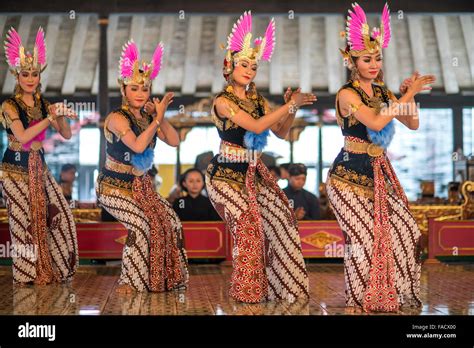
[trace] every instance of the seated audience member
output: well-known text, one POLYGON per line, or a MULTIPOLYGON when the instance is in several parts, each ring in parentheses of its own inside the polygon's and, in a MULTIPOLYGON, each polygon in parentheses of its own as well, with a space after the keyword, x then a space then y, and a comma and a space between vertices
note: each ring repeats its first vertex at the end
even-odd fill
POLYGON ((68 163, 62 166, 61 171, 59 177, 59 184, 62 190, 64 196, 69 203, 73 200, 72 199, 73 185, 76 178, 76 174, 77 170, 76 166, 68 163))
POLYGON ((288 180, 289 178, 288 170, 291 164, 292 163, 284 163, 279 165, 280 171, 280 179, 283 180, 288 180))
POLYGON ((277 181, 281 179, 281 172, 280 167, 274 166, 269 166, 268 168, 270 172, 275 178, 276 182, 277 181))
POLYGON ((303 188, 306 182, 307 170, 306 166, 302 164, 293 164, 288 168, 289 180, 288 178, 289 185, 283 190, 288 198, 295 211, 296 216, 298 220, 315 220, 320 219, 320 210, 318 198, 313 194, 303 188))
POLYGON ((180 185, 183 191, 187 193, 186 197, 177 198, 173 204, 174 209, 182 221, 212 221, 221 220, 208 198, 201 194, 205 184, 204 175, 196 168, 190 168, 181 177, 180 185))

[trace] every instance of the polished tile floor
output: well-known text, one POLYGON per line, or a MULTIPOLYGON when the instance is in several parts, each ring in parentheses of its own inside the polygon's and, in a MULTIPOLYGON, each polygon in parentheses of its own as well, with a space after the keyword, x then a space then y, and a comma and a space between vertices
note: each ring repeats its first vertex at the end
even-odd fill
MULTIPOLYGON (((164 293, 139 293, 128 295, 118 294, 114 291, 120 270, 119 266, 80 266, 77 274, 70 284, 43 286, 17 287, 12 285, 11 267, 0 265, 0 315, 46 315, 218 315, 353 315, 344 307, 344 285, 343 268, 341 264, 312 264, 308 265, 311 295, 309 301, 291 303, 287 301, 271 302, 259 304, 244 304, 235 302, 229 298, 227 292, 231 268, 227 266, 194 264, 190 265, 190 281, 188 290, 164 293)), ((388 315, 474 315, 474 264, 423 265, 421 285, 421 297, 424 304, 422 309, 415 310, 407 309, 398 314, 388 315)))

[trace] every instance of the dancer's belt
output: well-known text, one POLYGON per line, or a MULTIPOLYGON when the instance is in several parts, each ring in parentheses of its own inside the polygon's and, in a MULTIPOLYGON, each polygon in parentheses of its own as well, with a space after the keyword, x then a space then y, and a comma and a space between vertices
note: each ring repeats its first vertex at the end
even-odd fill
MULTIPOLYGON (((23 144, 17 140, 14 136, 10 135, 8 137, 8 149, 12 150, 13 151, 30 151, 24 148, 23 149, 23 144)), ((31 150, 39 151, 42 147, 42 142, 38 141, 33 141, 31 144, 31 150)))
POLYGON ((357 153, 366 153, 372 157, 377 157, 381 156, 384 152, 384 148, 377 145, 373 143, 367 142, 359 138, 347 136, 344 139, 344 149, 347 151, 357 153))
POLYGON ((138 176, 142 176, 144 173, 144 171, 137 170, 136 168, 131 165, 126 164, 119 162, 113 158, 111 156, 107 155, 105 164, 105 168, 112 171, 123 174, 133 175, 138 176))
POLYGON ((262 153, 248 149, 232 143, 222 140, 220 146, 220 154, 221 156, 234 162, 239 162, 248 163, 252 161, 252 160, 256 161, 261 158, 262 153))

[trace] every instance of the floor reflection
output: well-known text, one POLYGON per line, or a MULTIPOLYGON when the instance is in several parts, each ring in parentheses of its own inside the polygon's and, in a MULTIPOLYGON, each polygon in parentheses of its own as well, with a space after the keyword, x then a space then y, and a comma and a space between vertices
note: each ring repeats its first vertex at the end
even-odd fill
MULTIPOLYGON (((27 315, 208 315, 372 315, 345 308, 344 297, 344 278, 342 265, 326 264, 308 264, 310 280, 310 300, 277 301, 254 304, 239 303, 229 298, 228 291, 231 268, 217 265, 195 265, 190 266, 191 275, 189 289, 163 293, 135 293, 126 295, 115 293, 116 284, 121 268, 114 266, 81 266, 74 280, 69 283, 46 286, 32 286, 20 287, 12 284, 11 268, 7 266, 0 266, 0 314, 27 315)), ((422 274, 421 287, 422 308, 402 308, 400 313, 383 315, 474 315, 474 293, 471 288, 474 283, 474 264, 452 265, 424 265, 422 274)))

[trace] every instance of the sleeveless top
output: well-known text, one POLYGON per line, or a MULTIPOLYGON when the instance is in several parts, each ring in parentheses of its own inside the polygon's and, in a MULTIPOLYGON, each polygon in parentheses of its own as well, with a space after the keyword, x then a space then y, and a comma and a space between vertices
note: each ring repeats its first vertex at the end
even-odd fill
MULTIPOLYGON (((125 165, 131 166, 132 155, 137 154, 126 145, 113 133, 107 129, 107 120, 106 118, 104 126, 104 133, 106 140, 106 151, 107 157, 111 158, 113 161, 125 165)), ((131 192, 133 182, 135 175, 131 174, 122 173, 103 167, 99 173, 98 182, 99 187, 103 184, 114 187, 118 189, 124 189, 131 192)), ((139 122, 131 112, 124 108, 118 108, 111 113, 107 118, 115 113, 122 115, 128 122, 131 130, 138 137, 149 125, 154 117, 144 112, 140 112, 146 121, 143 125, 139 122)), ((151 142, 148 146, 149 148, 154 149, 156 142, 157 134, 155 133, 151 142)))
MULTIPOLYGON (((245 178, 248 167, 248 163, 242 162, 228 162, 223 160, 218 153, 212 159, 207 169, 207 174, 211 179, 222 180, 234 185, 245 186, 245 178)), ((228 87, 218 94, 215 98, 223 97, 234 104, 239 108, 251 115, 254 119, 258 119, 270 111, 269 105, 263 96, 257 93, 249 102, 243 100, 238 97, 228 87)), ((211 110, 211 117, 217 129, 220 139, 240 146, 245 147, 244 142, 244 137, 247 130, 239 126, 227 118, 219 116, 214 103, 211 110)), ((258 172, 257 179, 260 179, 258 172)))
MULTIPOLYGON (((22 124, 25 130, 29 127, 32 121, 40 121, 46 118, 48 114, 48 106, 51 104, 41 96, 37 101, 35 97, 35 107, 28 107, 20 97, 12 96, 3 102, 2 109, 7 105, 9 105, 15 109, 22 124)), ((28 174, 28 162, 31 151, 22 149, 20 150, 6 148, 2 161, 2 171, 21 174, 28 174)), ((11 120, 10 116, 4 110, 3 113, 0 117, 4 125, 10 142, 12 140, 18 142, 10 128, 11 120)), ((40 148, 39 153, 42 161, 44 164, 44 149, 40 148)))
MULTIPOLYGON (((359 192, 364 193, 371 197, 374 186, 373 158, 366 153, 357 153, 349 152, 342 148, 333 163, 329 171, 328 176, 335 179, 338 179, 352 186, 352 188, 360 188, 359 192)), ((373 96, 371 99, 363 89, 353 84, 354 82, 350 81, 337 92, 336 99, 336 114, 337 122, 341 129, 343 136, 347 136, 357 138, 365 142, 371 142, 368 136, 367 127, 352 114, 346 117, 342 117, 338 101, 340 92, 345 89, 353 91, 360 97, 363 104, 369 107, 380 110, 383 106, 388 104, 393 95, 386 87, 380 85, 372 84, 373 96)))

